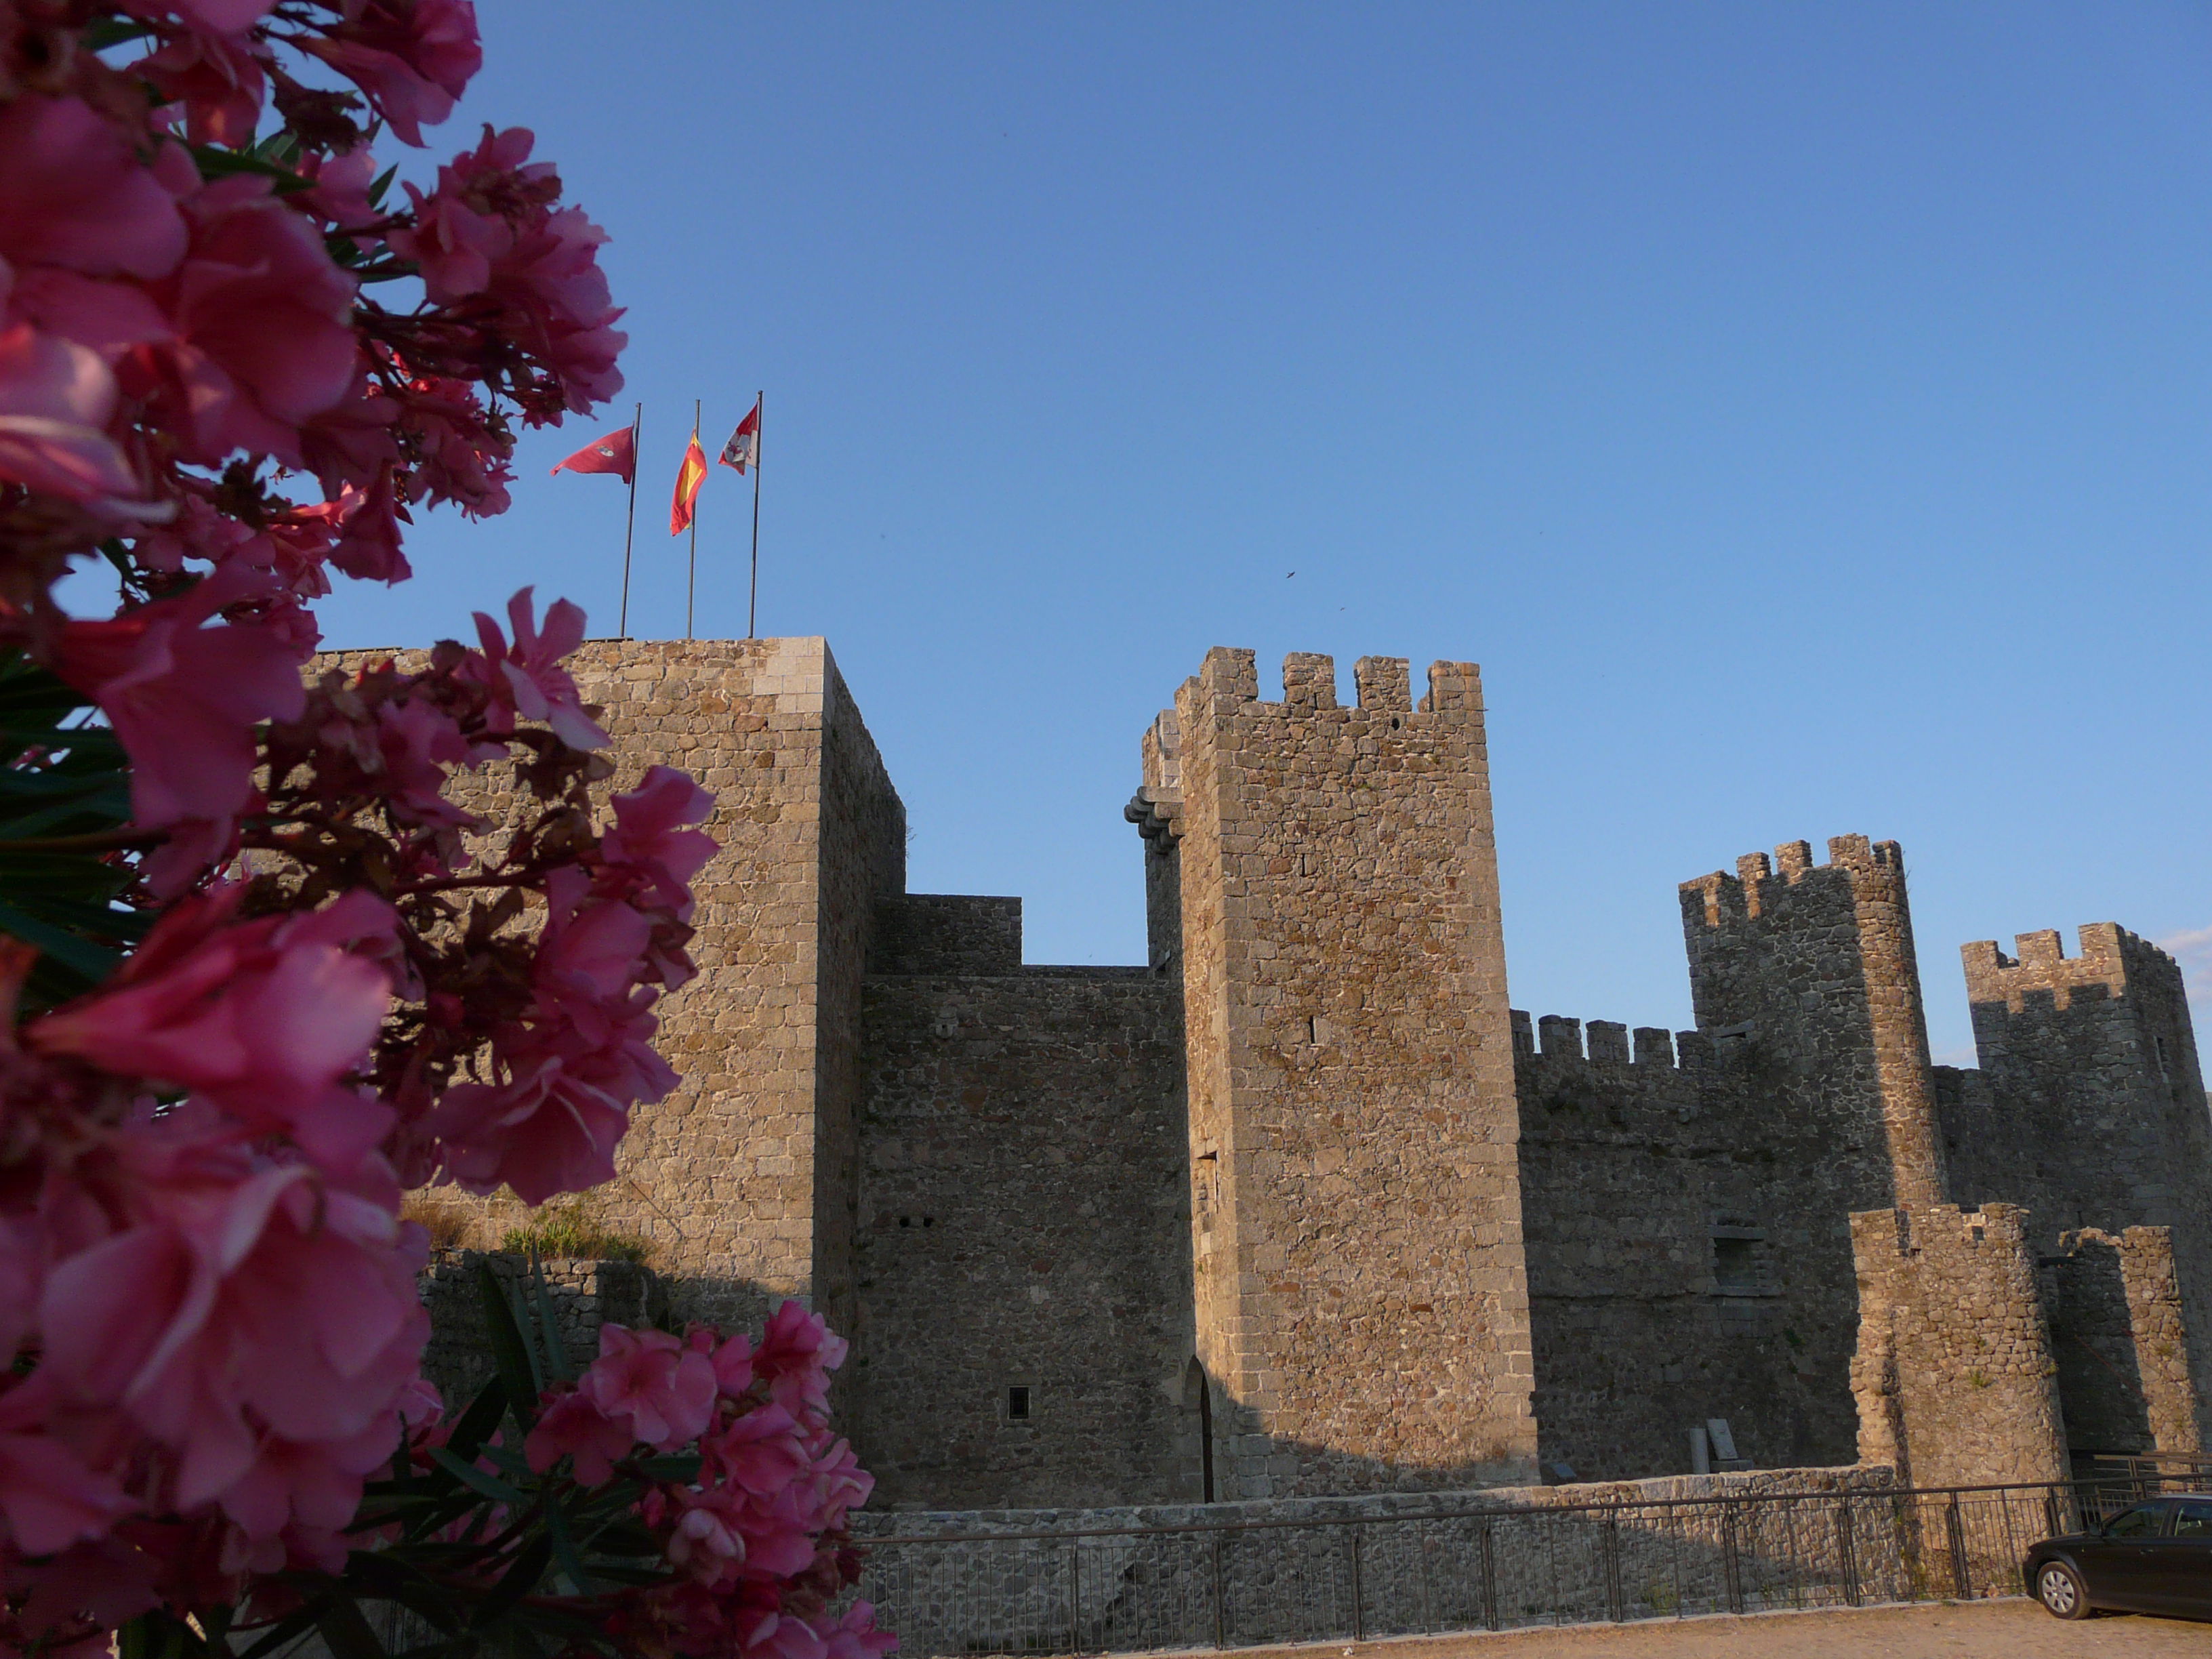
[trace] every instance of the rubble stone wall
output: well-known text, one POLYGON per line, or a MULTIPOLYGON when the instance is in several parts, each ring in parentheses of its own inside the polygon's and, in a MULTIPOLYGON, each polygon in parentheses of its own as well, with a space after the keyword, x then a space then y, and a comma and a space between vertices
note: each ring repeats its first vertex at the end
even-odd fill
POLYGON ((1959 1146, 1955 1195, 1964 1203, 1998 1198, 2027 1206, 2034 1218, 2039 1249, 2052 1250, 2061 1232, 2144 1225, 2170 1229, 2175 1273, 2187 1321, 2191 1382, 2199 1404, 2199 1442, 2212 1430, 2212 1128, 2179 966, 2165 951, 2111 923, 2081 927, 2079 955, 2067 957, 2056 930, 2017 936, 2015 960, 1986 940, 1962 948, 1981 1072, 1944 1079, 1945 1139, 1959 1146))
POLYGON ((1851 1216, 1861 1326, 1852 1379, 1862 1424, 1861 1461, 1897 1468, 1902 1483, 1923 1487, 2063 1480, 2069 1469, 2053 1357, 2023 1213, 2017 1206, 1991 1203, 1976 1212, 1948 1205, 1885 1209, 1851 1216))
POLYGON ((866 982, 858 1317, 846 1402, 850 1432, 878 1481, 878 1505, 1046 1505, 1107 1496, 1131 1504, 1202 1495, 1197 1397, 1188 1374, 1193 1352, 1178 988, 1142 969, 1018 969, 1000 975, 872 975, 866 982), (1025 1418, 1010 1412, 1009 1389, 1024 1389, 1025 1418))
POLYGON ((1641 1478, 1688 1471, 1691 1429, 1714 1417, 1729 1420, 1738 1455, 1763 1468, 1849 1462, 1856 1433, 1847 1370, 1856 1325, 1845 1226, 1828 1211, 1826 1149, 1806 1136, 1736 1054, 1723 1057, 1700 1033, 1681 1033, 1680 1066, 1668 1031, 1644 1028, 1631 1035, 1622 1025, 1592 1021, 1585 1055, 1578 1021, 1546 1018, 1539 1030, 1515 1014, 1521 1172, 1541 1455, 1547 1474, 1563 1464, 1583 1480, 1641 1478))
POLYGON ((2069 1448, 2075 1454, 2199 1455, 2195 1389, 2189 1371, 2185 1321, 2174 1270, 2171 1233, 2165 1228, 2133 1227, 2118 1235, 2089 1228, 2060 1235, 2058 1253, 2039 1262, 2043 1300, 2051 1334, 2061 1403, 2069 1448))

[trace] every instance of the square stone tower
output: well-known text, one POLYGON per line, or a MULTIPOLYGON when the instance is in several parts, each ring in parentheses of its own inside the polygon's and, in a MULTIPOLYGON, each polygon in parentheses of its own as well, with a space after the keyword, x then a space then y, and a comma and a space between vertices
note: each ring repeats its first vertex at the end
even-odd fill
MULTIPOLYGON (((695 881, 697 978, 661 1003, 659 1047, 683 1079, 668 1099, 640 1110, 619 1151, 617 1178, 583 1200, 601 1223, 648 1241, 683 1316, 756 1323, 784 1297, 799 1297, 850 1328, 862 975, 876 900, 904 892, 905 811, 823 639, 799 637, 749 641, 588 641, 568 659, 585 703, 599 707, 617 770, 610 788, 629 788, 654 763, 684 768, 718 798, 708 829, 723 846, 695 881)), ((464 1226, 470 1242, 489 1246, 531 1214, 508 1194, 477 1200, 441 1187, 417 1200, 464 1226)), ((467 780, 455 793, 497 823, 511 822, 521 804, 498 792, 497 775, 467 780)), ((367 651, 324 656, 317 666, 353 669, 390 657, 412 666, 422 653, 367 651)))
POLYGON ((1356 708, 1338 707, 1332 659, 1303 653, 1286 659, 1282 702, 1261 702, 1252 653, 1216 648, 1146 740, 1146 786, 1131 811, 1156 847, 1154 969, 1182 975, 1187 1039, 1198 1358, 1207 1375, 1211 1484, 1220 1498, 1492 1484, 1529 1478, 1534 1463, 1528 1309, 1515 1147, 1517 1122, 1480 682, 1473 665, 1436 664, 1416 708, 1404 659, 1361 659, 1356 708))

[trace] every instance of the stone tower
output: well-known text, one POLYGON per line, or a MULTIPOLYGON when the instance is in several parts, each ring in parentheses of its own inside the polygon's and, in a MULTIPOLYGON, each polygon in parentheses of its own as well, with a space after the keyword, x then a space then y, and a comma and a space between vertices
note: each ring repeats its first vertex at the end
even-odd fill
POLYGON ((1736 877, 1717 873, 1682 884, 1681 897, 1697 1028, 1763 1075, 1783 1111, 1844 1152, 1833 1161, 1836 1214, 1881 1206, 1941 1203, 1946 1196, 1928 1046, 1900 848, 1848 835, 1829 840, 1830 863, 1815 866, 1803 841, 1739 859, 1736 877))
POLYGON ((1197 1356, 1208 1386, 1211 1485, 1224 1499, 1395 1487, 1440 1488, 1528 1478, 1536 1451, 1516 1152, 1516 1117, 1480 682, 1473 665, 1437 663, 1417 708, 1403 659, 1361 659, 1356 708, 1339 707, 1331 659, 1298 653, 1285 660, 1282 702, 1261 702, 1251 652, 1213 649, 1146 741, 1146 784, 1131 811, 1152 842, 1153 967, 1182 979, 1187 1046, 1197 1356))
MULTIPOLYGON (((2061 1232, 2084 1228, 2170 1228, 2173 1266, 2190 1337, 2190 1368, 2201 1413, 2212 1401, 2212 1197, 2201 1176, 2212 1160, 2212 1129, 2179 965, 2162 950, 2113 923, 2082 926, 2079 956, 2068 957, 2056 930, 2017 935, 2015 960, 1986 940, 1962 947, 1980 1071, 1960 1077, 1957 1104, 1946 1102, 1961 1166, 1954 1173, 1961 1201, 2014 1197, 2030 1211, 2034 1243, 2047 1253, 2059 1247, 2061 1232)), ((2200 1421, 2200 1440, 2212 1444, 2212 1421, 2200 1421)))
MULTIPOLYGON (((851 1324, 861 981, 877 899, 904 891, 905 815, 855 703, 820 637, 748 641, 590 641, 568 659, 585 702, 599 707, 617 769, 611 787, 627 788, 652 764, 683 767, 718 797, 708 830, 724 846, 695 882, 697 978, 661 1005, 659 1047, 683 1077, 674 1095, 640 1112, 619 1152, 617 1178, 585 1200, 605 1225, 645 1239, 674 1286, 679 1316, 756 1322, 783 1297, 796 1296, 851 1324)), ((420 1200, 487 1243, 529 1215, 510 1194, 473 1201, 445 1187, 420 1200)), ((396 655, 404 666, 419 653, 360 651, 320 660, 349 668, 396 655)), ((516 804, 480 793, 467 804, 505 820, 516 804)))

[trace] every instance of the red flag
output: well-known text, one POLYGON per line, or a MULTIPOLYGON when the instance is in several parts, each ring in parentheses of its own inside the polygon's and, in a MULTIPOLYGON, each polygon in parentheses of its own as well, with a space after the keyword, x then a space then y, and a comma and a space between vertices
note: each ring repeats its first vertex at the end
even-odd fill
POLYGON ((587 474, 617 474, 628 482, 633 480, 635 458, 634 429, 627 428, 598 437, 550 470, 552 474, 565 470, 587 474))
POLYGON ((742 477, 750 465, 757 466, 759 456, 760 407, 757 400, 756 405, 742 420, 724 447, 719 458, 720 464, 732 468, 742 477))
POLYGON ((708 471, 706 459, 695 430, 690 439, 679 471, 672 506, 671 535, 681 534, 693 521, 695 499, 708 471))

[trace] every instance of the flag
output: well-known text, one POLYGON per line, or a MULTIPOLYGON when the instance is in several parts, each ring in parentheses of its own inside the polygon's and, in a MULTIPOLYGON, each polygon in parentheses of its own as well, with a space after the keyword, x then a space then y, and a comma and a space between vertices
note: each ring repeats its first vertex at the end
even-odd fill
POLYGON ((757 467, 759 456, 760 407, 758 401, 739 423, 724 447, 720 456, 720 464, 732 467, 742 477, 750 466, 757 467))
POLYGON ((671 535, 681 534, 693 521, 695 500, 708 469, 696 430, 690 439, 680 468, 672 505, 671 535))
POLYGON ((554 475, 563 470, 588 474, 615 473, 629 483, 634 478, 635 457, 634 428, 628 428, 598 437, 550 470, 554 475))

